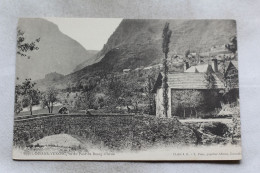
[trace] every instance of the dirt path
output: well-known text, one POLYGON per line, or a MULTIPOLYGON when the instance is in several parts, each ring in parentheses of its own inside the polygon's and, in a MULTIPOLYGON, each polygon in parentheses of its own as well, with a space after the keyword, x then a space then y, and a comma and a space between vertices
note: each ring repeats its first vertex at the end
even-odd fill
POLYGON ((192 122, 202 123, 205 122, 217 122, 226 123, 224 124, 232 123, 232 119, 221 118, 219 119, 190 119, 178 120, 183 123, 192 122))

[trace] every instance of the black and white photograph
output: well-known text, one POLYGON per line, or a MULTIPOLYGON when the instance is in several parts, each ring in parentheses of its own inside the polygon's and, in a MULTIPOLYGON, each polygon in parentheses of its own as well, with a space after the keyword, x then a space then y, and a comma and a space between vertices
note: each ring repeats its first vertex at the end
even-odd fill
POLYGON ((237 25, 235 20, 219 19, 210 20, 168 19, 134 19, 112 18, 20 18, 17 27, 16 66, 13 141, 13 159, 18 160, 104 160, 108 161, 119 160, 139 161, 224 160, 242 160, 241 147, 239 77, 237 42, 237 25))

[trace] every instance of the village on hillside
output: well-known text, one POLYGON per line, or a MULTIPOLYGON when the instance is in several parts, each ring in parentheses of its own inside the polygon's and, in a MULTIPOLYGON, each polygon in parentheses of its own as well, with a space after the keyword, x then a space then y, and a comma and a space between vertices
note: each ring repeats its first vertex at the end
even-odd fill
MULTIPOLYGON (((241 145, 239 97, 237 39, 236 35, 226 38, 227 42, 220 44, 216 44, 204 50, 186 48, 186 51, 181 53, 177 50, 171 50, 171 44, 174 44, 174 33, 169 22, 161 26, 161 57, 157 57, 156 61, 150 62, 146 65, 125 59, 126 63, 120 67, 123 60, 116 61, 112 59, 126 48, 117 46, 106 53, 100 61, 67 75, 60 74, 59 72, 53 71, 45 75, 44 79, 32 80, 28 78, 23 81, 17 76, 17 83, 15 88, 14 129, 14 151, 26 151, 28 156, 31 151, 56 151, 65 153, 73 151, 86 152, 103 150, 112 152, 137 151, 167 147, 173 148, 181 145, 188 146, 200 146, 233 145, 237 146, 241 145)), ((17 40, 17 58, 27 58, 27 52, 32 51, 36 54, 39 48, 40 38, 30 43, 24 43, 25 37, 22 31, 19 31, 17 40)), ((142 57, 133 57, 141 62, 142 57)))

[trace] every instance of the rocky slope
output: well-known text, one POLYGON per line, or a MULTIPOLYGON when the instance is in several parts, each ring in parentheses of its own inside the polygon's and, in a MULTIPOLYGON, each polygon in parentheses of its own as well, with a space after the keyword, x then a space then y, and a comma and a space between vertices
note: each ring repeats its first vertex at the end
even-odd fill
POLYGON ((60 31, 57 25, 44 19, 34 18, 27 18, 25 19, 20 19, 18 24, 18 28, 24 32, 25 42, 35 41, 35 39, 40 38, 40 42, 36 45, 40 48, 39 49, 31 52, 26 52, 30 55, 30 59, 23 57, 17 56, 17 77, 19 77, 21 82, 26 78, 31 78, 34 80, 44 78, 45 74, 56 71, 61 74, 66 75, 73 72, 73 71, 78 64, 85 63, 85 65, 89 65, 92 63, 91 59, 97 51, 88 51, 76 41, 64 34, 60 31), (90 63, 86 63, 87 60, 90 63))
POLYGON ((170 45, 170 55, 177 54, 183 54, 188 49, 192 52, 199 52, 207 51, 212 47, 216 45, 222 45, 228 43, 230 37, 236 34, 235 21, 231 20, 159 20, 142 20, 124 19, 116 30, 111 36, 103 48, 95 57, 96 61, 105 62, 109 60, 116 62, 110 64, 113 66, 113 70, 120 71, 124 68, 135 68, 141 66, 146 66, 160 62, 163 55, 161 50, 162 36, 161 38, 162 32, 165 22, 170 22, 170 28, 173 32, 170 45))
POLYGON ((123 69, 127 68, 134 69, 143 66, 147 66, 157 64, 162 61, 163 56, 161 48, 162 38, 162 31, 166 21, 170 23, 170 28, 173 32, 171 39, 169 56, 171 57, 175 54, 183 54, 188 49, 192 52, 199 52, 208 51, 211 47, 228 43, 230 37, 236 35, 236 23, 232 20, 156 20, 144 20, 124 19, 115 31, 110 37, 101 51, 97 53, 94 57, 96 63, 85 67, 84 68, 66 76, 59 84, 70 81, 75 82, 90 75, 94 75, 102 73, 104 74, 114 72, 122 72, 123 69))
POLYGON ((100 51, 94 50, 89 50, 87 51, 89 55, 87 57, 83 62, 77 65, 73 71, 74 72, 78 71, 82 69, 87 66, 88 66, 97 62, 95 58, 97 53, 100 51))

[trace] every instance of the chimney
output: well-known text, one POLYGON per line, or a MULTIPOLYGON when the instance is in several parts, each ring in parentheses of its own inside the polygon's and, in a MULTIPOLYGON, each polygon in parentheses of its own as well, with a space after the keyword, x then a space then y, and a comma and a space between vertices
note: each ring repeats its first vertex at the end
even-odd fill
POLYGON ((218 60, 215 58, 213 58, 212 61, 212 68, 214 72, 218 72, 218 60))
POLYGON ((189 62, 185 61, 184 62, 184 72, 190 67, 189 64, 189 62))

